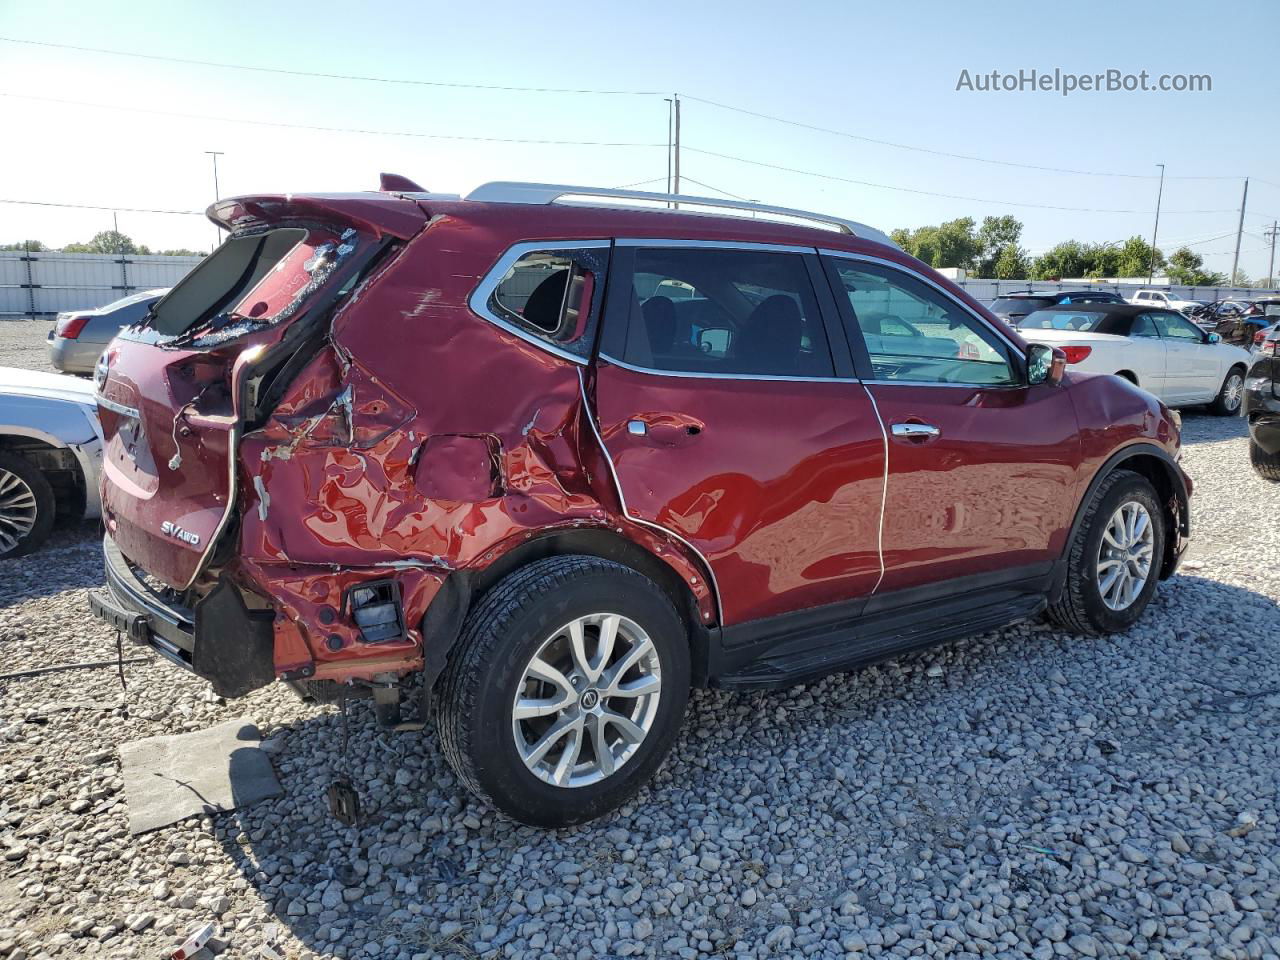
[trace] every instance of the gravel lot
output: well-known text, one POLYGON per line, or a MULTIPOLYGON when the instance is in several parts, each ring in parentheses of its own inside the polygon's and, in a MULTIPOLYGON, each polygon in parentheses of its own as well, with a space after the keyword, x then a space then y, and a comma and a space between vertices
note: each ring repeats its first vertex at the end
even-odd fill
MULTIPOLYGON (((1275 496, 1249 469, 1242 422, 1186 412, 1186 467, 1196 480, 1193 557, 1126 636, 1087 640, 1032 622, 815 684, 763 695, 694 694, 682 738, 654 784, 617 816, 595 825, 555 833, 514 826, 478 804, 454 781, 431 734, 381 734, 366 703, 352 708, 351 770, 373 815, 358 833, 331 820, 322 793, 337 760, 342 731, 334 708, 306 707, 282 687, 223 703, 161 660, 128 667, 125 693, 112 667, 0 681, 0 957, 157 957, 192 927, 216 918, 227 957, 490 957, 954 955, 1255 958, 1278 956, 1280 732, 1280 529, 1262 504, 1275 496), (127 833, 116 747, 138 737, 198 729, 242 715, 257 720, 287 795, 231 815, 190 820, 131 841, 127 833)), ((86 589, 101 582, 96 530, 69 528, 36 557, 0 564, 0 672, 115 657, 115 636, 86 616, 86 589)), ((43 365, 44 323, 0 324, 0 364, 43 365)))

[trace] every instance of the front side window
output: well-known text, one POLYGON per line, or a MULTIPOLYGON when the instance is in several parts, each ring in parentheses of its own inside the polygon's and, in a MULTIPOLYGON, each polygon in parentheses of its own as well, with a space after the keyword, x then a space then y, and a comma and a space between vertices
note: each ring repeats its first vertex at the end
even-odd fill
POLYGON ((594 247, 516 251, 508 256, 510 262, 498 279, 487 299, 486 308, 492 316, 524 333, 585 359, 590 355, 608 261, 608 247, 594 247))
POLYGON ((1201 330, 1189 321, 1178 314, 1163 312, 1154 315, 1157 326, 1162 336, 1174 340, 1200 343, 1205 339, 1201 330))
POLYGON ((830 347, 804 257, 799 254, 693 247, 667 248, 639 246, 628 252, 633 258, 630 289, 612 291, 605 349, 628 364, 661 371, 749 376, 830 377, 835 375, 830 347))
POLYGON ((999 337, 968 312, 921 281, 902 272, 876 264, 835 258, 827 262, 838 291, 847 297, 854 323, 868 354, 873 380, 927 383, 987 385, 1010 385, 1020 381, 1009 357, 1009 349, 999 337))

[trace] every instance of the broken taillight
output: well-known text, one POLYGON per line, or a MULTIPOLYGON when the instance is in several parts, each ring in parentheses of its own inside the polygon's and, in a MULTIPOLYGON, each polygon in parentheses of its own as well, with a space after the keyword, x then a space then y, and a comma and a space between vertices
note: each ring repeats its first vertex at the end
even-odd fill
POLYGON ((362 641, 366 643, 376 643, 399 639, 405 635, 404 623, 399 584, 392 580, 382 580, 363 583, 348 589, 346 601, 349 612, 360 632, 362 641))
POLYGON ((1092 352, 1092 348, 1088 346, 1064 346, 1060 348, 1065 356, 1067 364, 1075 364, 1080 362, 1087 358, 1092 352))

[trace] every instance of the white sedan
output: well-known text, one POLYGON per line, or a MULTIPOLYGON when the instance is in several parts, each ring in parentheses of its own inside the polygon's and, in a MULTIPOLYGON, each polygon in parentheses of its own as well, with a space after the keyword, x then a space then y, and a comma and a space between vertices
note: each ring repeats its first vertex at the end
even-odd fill
POLYGON ((1170 406, 1209 404, 1218 415, 1234 415, 1239 411, 1249 355, 1244 349, 1220 342, 1218 335, 1206 332, 1180 314, 1171 310, 1126 304, 1080 304, 1048 307, 1026 315, 1017 326, 1024 339, 1063 349, 1072 368, 1084 371, 1120 375, 1150 392, 1170 406))

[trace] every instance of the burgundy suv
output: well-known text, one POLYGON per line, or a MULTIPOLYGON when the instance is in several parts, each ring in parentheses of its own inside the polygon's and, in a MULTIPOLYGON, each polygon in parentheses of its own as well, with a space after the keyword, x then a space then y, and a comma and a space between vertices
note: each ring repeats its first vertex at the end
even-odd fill
POLYGON ((402 691, 413 689, 420 717, 435 716, 446 757, 470 789, 516 820, 551 826, 583 822, 620 805, 653 775, 678 734, 690 686, 762 689, 817 677, 1043 613, 1074 632, 1121 632, 1137 618, 1186 548, 1189 482, 1180 468, 1178 419, 1151 395, 1116 377, 1065 373, 1060 353, 1027 344, 971 297, 868 227, 820 215, 751 206, 770 220, 704 212, 736 203, 680 198, 682 209, 624 207, 618 200, 670 200, 660 195, 529 184, 490 183, 464 198, 419 192, 397 177, 375 193, 246 197, 216 203, 208 215, 231 236, 110 348, 96 373, 107 449, 102 492, 108 588, 92 595, 93 612, 232 698, 278 679, 322 703, 367 696, 384 724, 398 721, 402 691))

